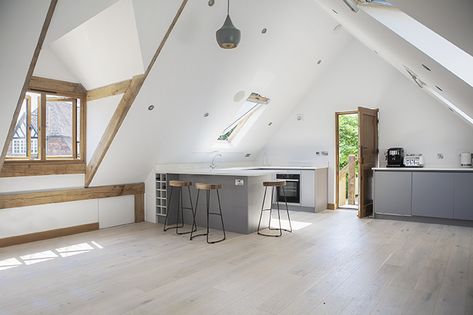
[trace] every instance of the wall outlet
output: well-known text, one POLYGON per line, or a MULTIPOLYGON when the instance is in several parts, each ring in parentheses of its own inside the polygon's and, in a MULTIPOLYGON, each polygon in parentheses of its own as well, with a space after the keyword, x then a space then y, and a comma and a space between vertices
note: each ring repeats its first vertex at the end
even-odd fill
POLYGON ((324 156, 328 156, 328 151, 321 151, 321 154, 324 156))
POLYGON ((444 159, 444 154, 442 153, 437 153, 437 159, 444 159))
POLYGON ((235 186, 244 186, 244 179, 235 179, 235 186))

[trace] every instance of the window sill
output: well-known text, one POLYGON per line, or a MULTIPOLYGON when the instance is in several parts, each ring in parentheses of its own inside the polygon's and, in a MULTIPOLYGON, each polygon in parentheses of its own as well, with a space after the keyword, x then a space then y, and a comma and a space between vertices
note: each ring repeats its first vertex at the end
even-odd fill
POLYGON ((85 174, 86 165, 84 161, 76 160, 51 160, 41 161, 19 160, 6 160, 0 172, 0 177, 7 177, 30 176, 51 175, 74 174, 85 174))

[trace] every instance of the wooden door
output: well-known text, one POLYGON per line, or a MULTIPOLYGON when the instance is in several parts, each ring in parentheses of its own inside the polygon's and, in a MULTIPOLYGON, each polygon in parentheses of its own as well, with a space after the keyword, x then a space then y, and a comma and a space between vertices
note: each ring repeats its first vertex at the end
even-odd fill
POLYGON ((358 107, 359 131, 359 204, 358 217, 362 218, 371 215, 373 211, 373 172, 372 168, 377 166, 378 158, 378 109, 371 109, 360 107, 358 107))

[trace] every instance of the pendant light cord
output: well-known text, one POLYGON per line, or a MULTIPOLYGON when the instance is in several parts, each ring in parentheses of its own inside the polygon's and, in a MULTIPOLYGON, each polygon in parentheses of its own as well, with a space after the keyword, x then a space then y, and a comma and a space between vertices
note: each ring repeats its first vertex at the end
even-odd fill
POLYGON ((228 0, 227 3, 227 15, 229 15, 229 10, 230 0, 228 0))

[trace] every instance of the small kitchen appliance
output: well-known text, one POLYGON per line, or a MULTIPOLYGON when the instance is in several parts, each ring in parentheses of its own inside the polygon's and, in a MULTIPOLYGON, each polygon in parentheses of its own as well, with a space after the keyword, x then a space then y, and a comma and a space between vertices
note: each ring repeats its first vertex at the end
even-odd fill
POLYGON ((404 158, 404 166, 409 167, 423 167, 424 165, 424 159, 423 154, 407 154, 404 158))
POLYGON ((464 152, 460 154, 460 166, 463 167, 472 167, 472 153, 468 152, 464 152))
POLYGON ((404 149, 402 148, 389 148, 386 153, 387 168, 388 167, 403 167, 404 165, 404 149))

